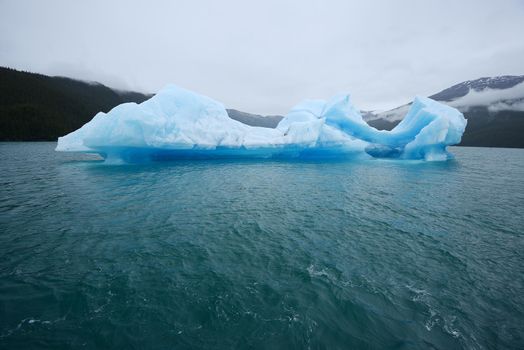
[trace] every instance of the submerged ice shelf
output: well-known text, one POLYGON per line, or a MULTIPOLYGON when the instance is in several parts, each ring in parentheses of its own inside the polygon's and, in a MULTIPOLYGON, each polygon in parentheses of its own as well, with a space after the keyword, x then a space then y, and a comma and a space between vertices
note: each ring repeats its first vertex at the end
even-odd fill
POLYGON ((338 95, 329 100, 306 100, 293 107, 275 129, 250 126, 229 118, 224 105, 212 99, 170 84, 144 103, 123 103, 106 114, 101 112, 79 129, 58 139, 57 151, 96 153, 109 160, 128 161, 155 160, 175 158, 270 157, 300 158, 389 158, 432 160, 446 160, 453 156, 446 151, 447 146, 459 143, 467 123, 463 116, 458 110, 424 97, 416 97, 404 119, 392 131, 378 130, 368 125, 357 110, 351 105, 349 95, 338 95))

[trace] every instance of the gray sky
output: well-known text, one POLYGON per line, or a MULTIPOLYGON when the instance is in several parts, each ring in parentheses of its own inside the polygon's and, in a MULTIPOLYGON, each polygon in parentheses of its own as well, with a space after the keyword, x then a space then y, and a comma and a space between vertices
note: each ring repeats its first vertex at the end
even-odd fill
POLYGON ((220 101, 228 107, 261 114, 284 113, 303 98, 327 98, 338 92, 350 92, 355 105, 362 109, 388 109, 410 101, 415 94, 428 95, 461 81, 486 76, 524 73, 524 0, 466 0, 328 1, 239 0, 141 1, 58 1, 0 0, 0 65, 52 75, 62 75, 87 80, 99 81, 112 87, 153 93, 169 82, 200 92, 220 101))

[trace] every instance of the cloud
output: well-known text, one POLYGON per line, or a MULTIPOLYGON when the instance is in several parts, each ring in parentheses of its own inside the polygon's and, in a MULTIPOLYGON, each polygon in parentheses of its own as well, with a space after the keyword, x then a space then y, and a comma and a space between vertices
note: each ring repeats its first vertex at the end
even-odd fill
POLYGON ((491 89, 487 88, 480 91, 476 91, 472 89, 466 95, 455 100, 448 104, 452 106, 463 110, 469 107, 480 106, 489 106, 489 110, 493 112, 503 110, 524 110, 524 82, 507 89, 491 89))
POLYGON ((283 114, 302 98, 326 98, 343 91, 351 92, 353 101, 359 108, 387 110, 412 100, 414 95, 429 95, 459 82, 484 76, 524 73, 524 45, 520 33, 524 33, 524 6, 522 1, 514 0, 500 1, 402 0, 398 1, 296 0, 285 1, 193 0, 140 2, 136 1, 102 1, 76 2, 65 0, 38 1, 34 0, 0 1, 0 64, 46 74, 69 75, 86 80, 97 80, 109 86, 154 92, 171 82, 210 96, 225 103, 229 107, 262 114, 283 114))
POLYGON ((491 112, 497 112, 506 110, 519 111, 524 111, 524 101, 520 100, 522 101, 517 101, 512 103, 502 102, 498 102, 492 105, 488 106, 488 110, 491 112))

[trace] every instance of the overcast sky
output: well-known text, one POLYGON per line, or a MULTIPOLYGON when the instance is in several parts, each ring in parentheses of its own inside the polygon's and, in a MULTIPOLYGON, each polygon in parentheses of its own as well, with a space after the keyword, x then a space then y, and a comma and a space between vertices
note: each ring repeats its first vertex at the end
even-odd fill
POLYGON ((52 1, 0 0, 0 65, 52 75, 60 75, 101 82, 112 87, 153 93, 169 82, 200 92, 222 102, 229 107, 262 114, 283 113, 303 98, 327 98, 338 92, 350 92, 357 107, 363 109, 388 109, 410 101, 415 94, 429 95, 464 80, 504 74, 524 75, 524 1, 503 0, 449 1, 412 0, 408 1, 347 1, 219 0, 159 1, 52 1))

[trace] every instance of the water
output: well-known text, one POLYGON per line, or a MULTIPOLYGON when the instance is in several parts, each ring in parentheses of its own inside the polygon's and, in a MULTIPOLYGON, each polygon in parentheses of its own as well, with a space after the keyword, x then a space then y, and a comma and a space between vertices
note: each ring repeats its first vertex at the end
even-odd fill
POLYGON ((154 164, 109 166, 85 156, 54 153, 54 143, 5 143, 0 145, 0 348, 194 348, 335 349, 339 348, 452 349, 495 349, 524 348, 524 150, 469 148, 453 148, 457 160, 443 163, 404 163, 393 161, 341 162, 233 161, 184 161, 154 164))

